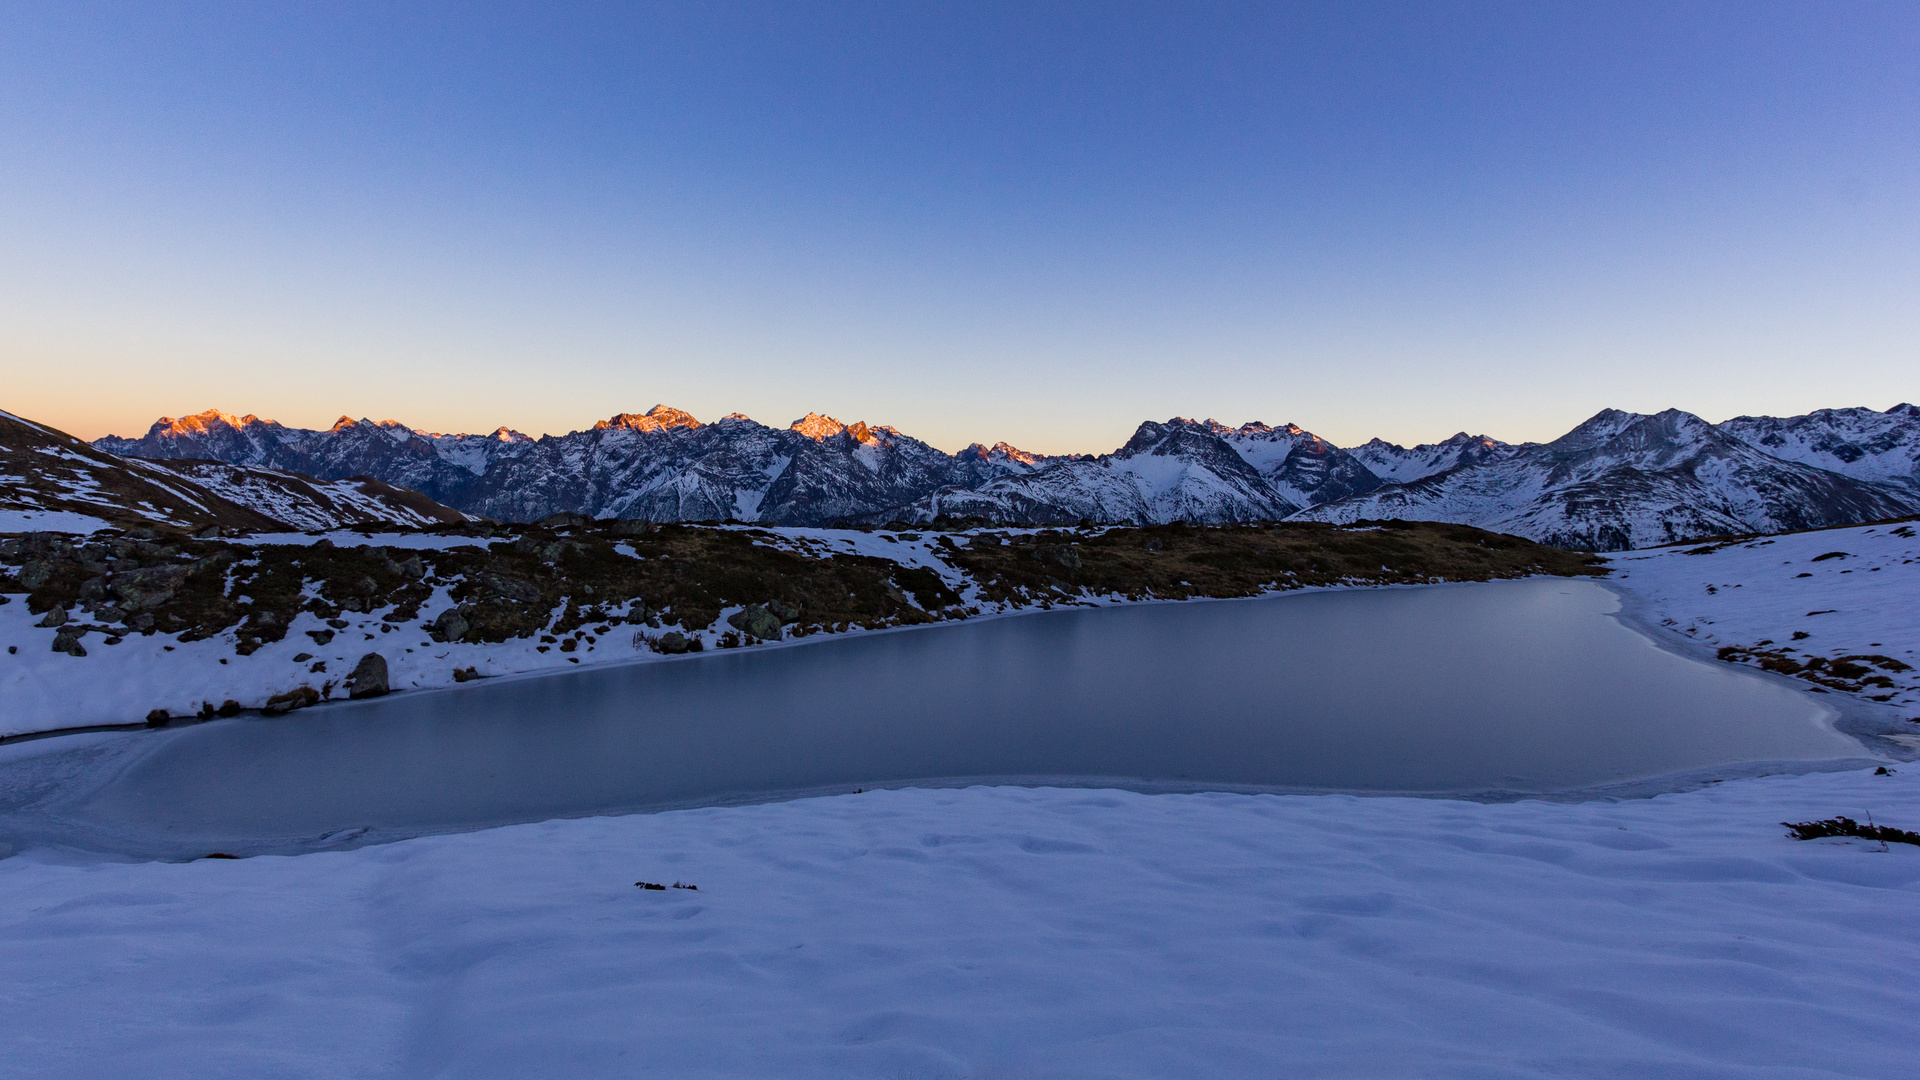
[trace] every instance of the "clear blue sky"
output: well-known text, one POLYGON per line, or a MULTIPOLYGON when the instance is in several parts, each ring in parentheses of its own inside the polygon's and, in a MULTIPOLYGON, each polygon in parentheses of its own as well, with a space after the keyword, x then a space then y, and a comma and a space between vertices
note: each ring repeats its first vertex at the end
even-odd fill
POLYGON ((1600 408, 1685 408, 1709 417, 1920 399, 1920 3, 849 4, 98 4, 62 0, 0 9, 0 406, 90 437, 213 406, 313 426, 350 412, 441 430, 560 432, 666 401, 708 420, 735 410, 781 425, 811 410, 896 426, 945 448, 1004 439, 1040 451, 1110 450, 1141 420, 1177 414, 1299 423, 1339 442, 1433 440, 1463 428, 1512 440, 1550 438, 1600 408))

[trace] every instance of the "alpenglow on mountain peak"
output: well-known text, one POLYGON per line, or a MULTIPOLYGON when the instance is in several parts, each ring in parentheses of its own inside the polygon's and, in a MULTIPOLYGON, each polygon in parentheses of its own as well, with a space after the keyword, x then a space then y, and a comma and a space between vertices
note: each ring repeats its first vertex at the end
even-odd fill
POLYGON ((657 404, 645 414, 619 413, 607 420, 596 422, 594 430, 616 429, 649 432, 677 428, 699 428, 702 424, 688 412, 662 404, 657 404))

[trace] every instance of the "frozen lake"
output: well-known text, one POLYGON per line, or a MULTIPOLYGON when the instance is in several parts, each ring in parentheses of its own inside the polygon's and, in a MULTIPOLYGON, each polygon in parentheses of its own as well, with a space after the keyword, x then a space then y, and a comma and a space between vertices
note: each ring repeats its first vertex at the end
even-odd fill
POLYGON ((45 745, 0 762, 0 826, 21 843, 64 836, 82 844, 151 855, 289 850, 510 822, 967 778, 1163 789, 1316 789, 1442 793, 1549 793, 1743 763, 1860 757, 1859 745, 1827 727, 1829 712, 1809 696, 1746 670, 1676 656, 1614 619, 1615 595, 1589 581, 1546 579, 1476 585, 1301 594, 1250 600, 1070 610, 929 629, 483 684, 310 710, 280 719, 248 718, 45 745))

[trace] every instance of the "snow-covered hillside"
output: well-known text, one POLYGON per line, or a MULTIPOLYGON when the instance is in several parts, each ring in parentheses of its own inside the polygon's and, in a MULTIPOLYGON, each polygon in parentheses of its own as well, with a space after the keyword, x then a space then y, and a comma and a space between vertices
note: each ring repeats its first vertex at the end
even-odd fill
POLYGON ((248 530, 337 528, 361 523, 406 527, 467 520, 465 516, 414 492, 365 478, 323 481, 278 470, 200 460, 149 461, 106 453, 60 431, 0 412, 0 531, 90 531, 111 526, 157 525, 248 530))
POLYGON ((1900 404, 1881 412, 1863 408, 1823 409, 1801 416, 1783 418, 1742 416, 1719 424, 1717 428, 1778 457, 1837 472, 1858 479, 1901 483, 1920 487, 1920 409, 1911 404, 1900 404))
MULTIPOLYGON (((1913 522, 1833 529, 1706 545, 1668 547, 1613 556, 1610 583, 1631 593, 1662 626, 1718 650, 1723 659, 1763 667, 1809 680, 1819 692, 1839 690, 1908 710, 1920 722, 1920 533, 1913 522)), ((1920 723, 1915 723, 1915 742, 1920 745, 1920 723)))

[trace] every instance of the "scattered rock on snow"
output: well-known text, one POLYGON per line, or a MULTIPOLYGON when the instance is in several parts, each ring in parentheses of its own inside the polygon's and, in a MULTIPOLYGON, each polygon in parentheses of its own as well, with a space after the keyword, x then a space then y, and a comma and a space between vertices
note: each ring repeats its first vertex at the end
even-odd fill
POLYGON ((85 632, 84 628, 77 629, 70 627, 63 627, 56 634, 51 647, 51 651, 69 654, 75 657, 86 657, 87 652, 80 642, 80 636, 85 632))
POLYGON ((368 653, 362 657, 346 680, 351 699, 358 699, 382 696, 389 692, 389 674, 387 662, 380 653, 368 653))
POLYGON ((782 620, 766 608, 758 605, 750 605, 729 617, 728 623, 736 629, 760 639, 777 639, 781 632, 782 620))

